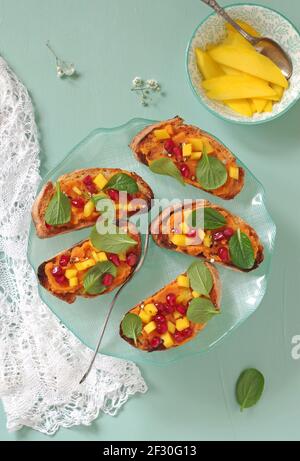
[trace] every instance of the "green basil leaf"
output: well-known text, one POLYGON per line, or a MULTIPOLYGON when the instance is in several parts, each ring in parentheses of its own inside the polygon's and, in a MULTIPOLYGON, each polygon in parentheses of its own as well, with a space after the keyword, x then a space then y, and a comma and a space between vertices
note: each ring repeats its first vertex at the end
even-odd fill
POLYGON ((185 184, 182 177, 180 172, 176 165, 168 158, 159 158, 161 159, 154 160, 149 166, 149 167, 152 172, 157 174, 170 176, 176 179, 183 185, 185 185, 185 184))
POLYGON ((96 295, 100 294, 107 289, 102 283, 102 279, 104 274, 109 273, 115 277, 117 275, 117 271, 116 267, 113 263, 109 261, 99 262, 95 266, 88 270, 84 277, 83 283, 85 292, 91 295, 96 295))
POLYGON ((69 198, 61 191, 60 183, 58 181, 56 187, 56 191, 48 205, 45 215, 45 221, 48 225, 57 226, 66 224, 70 222, 71 218, 71 206, 69 198))
POLYGON ((142 330, 142 322, 141 318, 137 315, 135 314, 129 313, 127 314, 126 314, 121 324, 122 331, 124 335, 125 336, 130 339, 134 339, 135 345, 137 342, 137 337, 141 334, 142 330))
POLYGON ((211 290, 213 286, 213 279, 211 273, 203 261, 196 261, 191 265, 187 271, 187 274, 189 278, 192 289, 205 296, 209 296, 211 290))
POLYGON ((254 252, 251 241, 248 236, 239 229, 235 233, 231 238, 229 242, 229 247, 231 259, 234 265, 241 269, 245 270, 250 269, 254 266, 255 260, 254 252))
POLYGON ((214 209, 209 207, 200 208, 195 210, 189 215, 188 220, 188 225, 194 228, 202 227, 206 230, 213 230, 221 228, 226 225, 226 219, 221 213, 214 209))
POLYGON ((253 406, 257 404, 261 397, 263 393, 264 389, 265 381, 264 377, 261 372, 255 369, 246 369, 240 376, 237 382, 236 387, 236 399, 239 404, 242 411, 253 406))
POLYGON ((110 189, 114 189, 120 191, 124 191, 130 194, 134 194, 138 192, 139 190, 137 183, 132 177, 124 173, 118 173, 111 177, 105 187, 105 190, 110 189))
POLYGON ((200 160, 197 165, 196 172, 197 179, 199 183, 204 189, 209 190, 213 190, 218 188, 225 184, 228 178, 228 174, 225 166, 220 160, 215 157, 211 155, 207 155, 206 150, 207 149, 203 149, 203 154, 200 160))
POLYGON ((194 298, 190 303, 187 312, 187 318, 194 323, 198 323, 205 324, 217 315, 220 315, 220 311, 216 309, 213 303, 209 299, 203 298, 194 298))
POLYGON ((125 252, 130 248, 137 245, 139 243, 127 234, 123 234, 118 232, 120 231, 116 227, 116 233, 112 234, 107 233, 105 234, 99 234, 95 225, 91 233, 90 237, 91 243, 92 241, 93 246, 102 251, 111 253, 118 254, 125 252))

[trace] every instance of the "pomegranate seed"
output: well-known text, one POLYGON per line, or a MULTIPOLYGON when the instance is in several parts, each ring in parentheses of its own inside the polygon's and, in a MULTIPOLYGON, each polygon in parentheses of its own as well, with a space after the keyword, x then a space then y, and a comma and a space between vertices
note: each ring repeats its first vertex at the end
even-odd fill
POLYGON ((52 226, 48 224, 45 222, 45 225, 48 230, 52 229, 52 226))
POLYGON ((167 304, 169 305, 165 305, 165 312, 166 314, 170 314, 174 313, 175 309, 175 305, 173 305, 167 304))
POLYGON ((186 235, 188 238, 195 238, 197 234, 196 229, 193 229, 189 231, 186 235))
POLYGON ((85 203, 84 199, 83 199, 79 197, 80 198, 72 199, 71 203, 73 207, 80 209, 83 209, 85 205, 85 203))
POLYGON ((173 149, 172 153, 173 153, 176 158, 177 161, 181 161, 182 159, 182 149, 180 147, 176 146, 173 149))
POLYGON ((83 179, 84 186, 85 184, 86 186, 92 184, 93 184, 93 180, 91 176, 89 175, 87 176, 83 179))
POLYGON ((166 305, 163 303, 156 303, 155 306, 156 306, 159 313, 160 314, 164 314, 166 310, 166 305))
POLYGON ((177 313, 178 311, 181 315, 185 315, 187 310, 187 308, 185 306, 181 305, 177 305, 176 307, 177 313))
POLYGON ((129 253, 131 254, 128 254, 126 260, 127 264, 131 267, 134 267, 136 265, 137 261, 137 255, 133 253, 129 253))
POLYGON ((164 145, 164 149, 169 153, 172 154, 175 147, 176 146, 173 140, 172 139, 168 139, 165 143, 164 145))
POLYGON ((182 332, 183 337, 186 338, 191 337, 193 333, 193 329, 190 327, 188 328, 187 328, 184 330, 182 332))
POLYGON ((189 167, 185 164, 181 164, 180 167, 180 171, 183 177, 185 178, 189 178, 190 175, 190 171, 189 167))
POLYGON ((226 239, 228 239, 232 237, 234 233, 234 230, 233 229, 228 227, 229 228, 225 228, 223 231, 223 234, 226 239))
POLYGON ((159 323, 156 328, 157 333, 159 334, 163 334, 167 332, 168 331, 168 327, 166 323, 159 323))
POLYGON ((114 254, 110 254, 108 258, 115 266, 119 267, 121 263, 118 255, 114 254))
POLYGON ((105 274, 104 275, 102 278, 102 284, 107 287, 111 286, 113 282, 114 278, 112 274, 107 274, 109 273, 105 274))
POLYGON ((61 256, 59 262, 60 266, 64 267, 67 266, 70 260, 70 256, 66 254, 61 256))
POLYGON ((218 252, 219 257, 220 257, 223 262, 229 262, 229 253, 227 248, 225 247, 221 247, 218 252))
POLYGON ((67 278, 63 275, 58 275, 60 276, 56 276, 55 279, 58 284, 63 285, 67 283, 68 282, 67 278))
POLYGON ((151 348, 156 349, 161 343, 161 339, 158 337, 153 337, 150 342, 150 344, 151 348))
POLYGON ((217 232, 213 234, 213 240, 217 242, 217 241, 221 241, 224 237, 224 236, 223 232, 217 232))
POLYGON ((88 191, 92 194, 98 193, 97 192, 97 188, 94 183, 89 183, 91 184, 87 184, 86 187, 88 191))
POLYGON ((177 331, 174 334, 174 338, 177 343, 178 343, 182 342, 184 338, 181 332, 177 331))
POLYGON ((165 319, 164 315, 160 314, 157 314, 154 318, 155 323, 158 324, 166 324, 166 317, 165 319))
POLYGON ((176 295, 173 293, 171 293, 166 296, 167 305, 168 304, 172 306, 174 306, 176 303, 176 295))
POLYGON ((55 266, 52 270, 52 275, 56 277, 63 275, 63 271, 61 267, 59 266, 55 266))
POLYGON ((111 200, 116 201, 120 200, 119 199, 119 191, 118 191, 114 189, 111 189, 107 190, 107 192, 111 200))

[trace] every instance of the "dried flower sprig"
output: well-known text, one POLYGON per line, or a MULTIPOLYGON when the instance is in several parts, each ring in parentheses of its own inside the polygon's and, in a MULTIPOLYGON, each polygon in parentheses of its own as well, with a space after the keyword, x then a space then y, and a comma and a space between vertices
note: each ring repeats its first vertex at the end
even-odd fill
POLYGON ((49 42, 48 40, 46 44, 47 47, 51 52, 54 56, 56 60, 56 67, 57 77, 59 78, 68 77, 72 77, 77 72, 73 63, 69 63, 65 61, 60 59, 56 54, 49 42))
POLYGON ((161 89, 160 85, 157 80, 153 79, 150 79, 145 81, 141 78, 139 77, 135 77, 132 82, 132 86, 131 91, 135 92, 138 94, 140 101, 143 106, 148 106, 152 99, 151 97, 151 93, 160 93, 161 89))

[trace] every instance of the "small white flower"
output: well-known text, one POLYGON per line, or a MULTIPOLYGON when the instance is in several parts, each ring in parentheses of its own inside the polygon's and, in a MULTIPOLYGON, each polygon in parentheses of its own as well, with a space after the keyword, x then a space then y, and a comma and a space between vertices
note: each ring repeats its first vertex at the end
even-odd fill
POLYGON ((153 79, 150 79, 146 81, 147 85, 147 86, 153 90, 157 90, 160 89, 159 85, 157 81, 153 79))
POLYGON ((135 88, 140 87, 142 86, 144 82, 143 81, 140 77, 135 77, 132 82, 133 87, 135 88))

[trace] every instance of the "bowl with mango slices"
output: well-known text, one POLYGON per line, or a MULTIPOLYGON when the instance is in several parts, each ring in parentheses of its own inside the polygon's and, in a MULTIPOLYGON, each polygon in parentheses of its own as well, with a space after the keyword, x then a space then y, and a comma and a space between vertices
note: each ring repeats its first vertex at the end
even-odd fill
POLYGON ((288 82, 280 70, 272 61, 258 53, 251 44, 242 37, 232 26, 225 22, 223 18, 214 13, 205 19, 196 29, 188 45, 186 61, 187 71, 191 86, 198 99, 213 113, 221 118, 235 123, 246 124, 259 124, 273 120, 287 112, 300 98, 300 34, 293 24, 281 14, 270 8, 252 4, 238 4, 226 7, 226 11, 248 32, 252 35, 270 37, 279 43, 291 56, 294 68, 292 77, 288 82))

